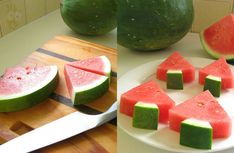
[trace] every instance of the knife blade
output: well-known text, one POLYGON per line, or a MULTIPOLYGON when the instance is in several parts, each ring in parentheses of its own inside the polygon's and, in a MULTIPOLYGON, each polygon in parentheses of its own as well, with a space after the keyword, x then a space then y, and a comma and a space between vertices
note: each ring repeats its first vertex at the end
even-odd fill
POLYGON ((66 139, 83 132, 93 128, 101 125, 111 120, 116 117, 117 113, 117 106, 116 101, 106 112, 96 115, 92 115, 84 114, 80 112, 74 112, 54 121, 42 126, 31 131, 14 139, 7 142, 1 145, 0 146, 0 152, 3 153, 12 153, 10 152, 24 153, 36 150, 41 148, 66 139))

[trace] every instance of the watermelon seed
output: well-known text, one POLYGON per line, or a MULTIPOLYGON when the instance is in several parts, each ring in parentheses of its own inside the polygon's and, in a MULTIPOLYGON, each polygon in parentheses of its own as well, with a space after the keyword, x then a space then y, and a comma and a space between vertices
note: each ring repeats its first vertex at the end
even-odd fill
POLYGON ((29 75, 31 73, 29 71, 25 74, 29 75))
POLYGON ((197 105, 201 107, 202 106, 205 104, 202 102, 198 102, 197 105))
POLYGON ((21 80, 22 78, 21 77, 17 77, 17 80, 21 80))

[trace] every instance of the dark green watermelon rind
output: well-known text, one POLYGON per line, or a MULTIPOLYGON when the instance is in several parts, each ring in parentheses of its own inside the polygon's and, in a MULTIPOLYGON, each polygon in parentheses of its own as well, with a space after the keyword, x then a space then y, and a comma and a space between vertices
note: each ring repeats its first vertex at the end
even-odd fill
POLYGON ((130 1, 123 0, 119 0, 117 5, 118 9, 117 15, 118 25, 118 31, 117 33, 118 43, 123 46, 130 49, 137 50, 147 51, 158 50, 165 48, 175 43, 185 36, 190 29, 191 28, 194 16, 193 11, 193 2, 190 0, 180 0, 162 1, 164 0, 148 2, 136 0, 130 1))
POLYGON ((57 85, 59 79, 58 74, 58 70, 54 78, 48 84, 36 91, 29 94, 17 97, 14 97, 10 99, 0 99, 0 112, 10 112, 22 110, 33 106, 42 102, 48 98, 50 94, 54 91, 57 85))
POLYGON ((79 1, 67 0, 62 2, 64 3, 60 5, 60 9, 61 15, 65 23, 74 31, 80 34, 93 36, 97 35, 101 35, 106 33, 112 30, 117 27, 116 12, 116 4, 115 0, 98 0, 94 1, 90 0, 81 0, 79 1))
POLYGON ((73 104, 76 105, 85 104, 93 101, 102 96, 108 91, 109 87, 109 79, 111 78, 106 77, 106 78, 103 82, 99 82, 98 84, 93 85, 93 86, 81 91, 74 91, 72 99, 73 104))
POLYGON ((234 54, 226 54, 224 55, 219 53, 215 50, 210 47, 207 43, 204 36, 204 32, 203 30, 200 34, 200 37, 201 43, 205 51, 214 58, 218 59, 219 58, 223 57, 227 60, 229 61, 233 61, 234 59, 234 54))

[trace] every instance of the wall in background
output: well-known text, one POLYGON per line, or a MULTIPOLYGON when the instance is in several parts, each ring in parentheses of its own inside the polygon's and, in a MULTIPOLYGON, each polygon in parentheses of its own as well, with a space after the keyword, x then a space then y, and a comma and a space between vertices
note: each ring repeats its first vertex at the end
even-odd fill
POLYGON ((194 0, 195 17, 194 22, 192 28, 192 32, 199 32, 216 21, 228 14, 232 13, 233 11, 234 0, 194 0))
MULTIPOLYGON (((59 8, 60 0, 0 0, 0 37, 1 37, 17 29, 22 26, 35 20, 59 8)), ((199 32, 206 27, 233 11, 234 0, 194 0, 195 17, 193 25, 191 31, 194 32, 199 32)))
POLYGON ((35 20, 59 8, 60 0, 0 0, 0 37, 5 35, 17 29, 22 26, 35 20))

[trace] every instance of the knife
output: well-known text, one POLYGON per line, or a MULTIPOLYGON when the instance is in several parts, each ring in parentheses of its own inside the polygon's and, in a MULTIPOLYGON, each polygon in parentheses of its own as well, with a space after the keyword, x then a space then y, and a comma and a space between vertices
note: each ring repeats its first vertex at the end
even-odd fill
POLYGON ((1 145, 0 146, 0 153, 12 153, 17 151, 17 153, 24 153, 36 150, 41 148, 52 144, 66 139, 83 132, 101 125, 111 120, 116 117, 117 113, 117 102, 116 102, 112 104, 112 105, 106 112, 96 115, 90 115, 79 112, 75 112, 67 115, 61 118, 49 123, 18 137, 11 140, 1 145))

